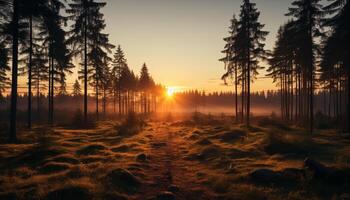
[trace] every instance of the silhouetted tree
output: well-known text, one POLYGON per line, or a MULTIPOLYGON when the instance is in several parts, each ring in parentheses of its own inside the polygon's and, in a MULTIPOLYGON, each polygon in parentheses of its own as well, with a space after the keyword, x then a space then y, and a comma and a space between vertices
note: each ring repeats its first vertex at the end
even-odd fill
MULTIPOLYGON (((280 86, 281 104, 281 113, 282 119, 288 120, 292 120, 293 116, 294 106, 294 95, 296 98, 300 97, 300 93, 298 87, 298 80, 300 80, 300 69, 295 65, 296 61, 295 55, 297 51, 298 47, 295 46, 296 42, 295 34, 294 21, 291 21, 280 27, 274 49, 271 56, 269 60, 270 67, 266 70, 269 72, 268 76, 272 77, 274 82, 276 82, 280 86), (296 83, 295 89, 294 87, 294 83, 296 83), (294 93, 294 89, 297 91, 294 93)), ((296 115, 295 118, 298 118, 297 111, 298 109, 295 110, 296 115)), ((297 100, 295 100, 295 107, 297 107, 297 100)))
POLYGON ((313 132, 314 125, 313 127, 314 108, 313 107, 314 101, 313 99, 315 87, 315 57, 316 51, 318 47, 314 39, 321 36, 320 25, 320 20, 323 15, 322 10, 322 6, 319 4, 320 0, 296 0, 291 4, 295 7, 290 8, 286 16, 291 16, 295 17, 294 24, 296 30, 298 51, 297 52, 297 64, 301 67, 303 79, 303 95, 305 98, 306 114, 304 114, 306 119, 309 123, 310 132, 313 132))
POLYGON ((321 80, 324 84, 328 84, 329 94, 329 116, 330 114, 330 106, 332 90, 336 90, 332 93, 336 96, 333 101, 336 108, 336 117, 338 118, 342 100, 341 96, 343 89, 347 87, 347 111, 345 123, 347 130, 350 130, 350 126, 349 122, 350 116, 350 49, 349 45, 350 39, 350 26, 349 22, 350 16, 350 5, 349 0, 333 0, 330 4, 324 7, 325 13, 330 15, 330 17, 324 20, 324 26, 329 27, 330 29, 328 36, 324 41, 321 68, 322 75, 321 76, 321 80))
MULTIPOLYGON (((89 51, 88 56, 89 63, 90 68, 88 68, 88 79, 91 86, 95 88, 96 96, 96 114, 97 120, 99 117, 99 90, 104 84, 108 82, 109 76, 109 71, 108 66, 112 59, 108 55, 114 47, 113 45, 109 43, 108 34, 102 33, 106 25, 105 25, 102 12, 101 14, 99 7, 92 10, 92 15, 90 18, 91 29, 90 34, 90 42, 88 46, 89 51)), ((81 70, 80 72, 82 75, 83 73, 81 70)))
POLYGON ((81 88, 80 84, 78 80, 76 80, 73 86, 73 90, 72 95, 76 97, 81 96, 81 88))
POLYGON ((120 45, 119 44, 114 55, 112 66, 111 74, 112 78, 112 82, 114 105, 114 111, 115 113, 116 100, 118 97, 118 112, 120 116, 121 114, 121 105, 122 107, 121 100, 121 96, 122 90, 120 82, 122 71, 127 65, 127 61, 124 54, 123 50, 122 50, 120 45))
POLYGON ((246 125, 249 126, 250 122, 250 108, 251 104, 250 97, 250 93, 251 83, 258 73, 258 70, 262 68, 259 63, 259 59, 264 59, 266 55, 264 48, 265 44, 263 43, 268 32, 262 30, 264 25, 259 22, 259 18, 260 14, 256 8, 255 9, 256 4, 249 1, 251 0, 243 0, 243 3, 241 7, 240 18, 238 22, 236 38, 235 39, 235 47, 237 63, 240 69, 240 78, 242 82, 242 103, 245 103, 242 106, 242 115, 245 109, 246 121, 246 125))
POLYGON ((68 41, 73 47, 75 54, 83 55, 83 75, 84 87, 84 122, 87 123, 87 117, 88 81, 88 57, 89 51, 88 46, 93 39, 93 31, 96 27, 92 20, 96 17, 101 17, 99 16, 93 16, 96 12, 96 10, 100 9, 106 5, 106 3, 95 2, 94 0, 72 0, 73 2, 69 4, 70 8, 66 12, 70 14, 69 19, 73 21, 70 32, 70 37, 68 41))
POLYGON ((223 58, 219 60, 225 62, 225 68, 226 72, 222 77, 223 81, 224 80, 225 84, 227 84, 227 79, 229 78, 233 79, 234 84, 235 96, 235 115, 236 123, 238 120, 238 83, 239 85, 238 76, 238 67, 237 65, 238 61, 236 58, 236 48, 235 48, 238 25, 238 22, 235 16, 231 19, 231 24, 229 28, 229 32, 230 36, 223 39, 226 43, 224 50, 221 52, 226 54, 227 55, 223 58))
POLYGON ((141 100, 140 98, 141 104, 141 112, 145 113, 143 114, 148 114, 149 112, 149 106, 148 108, 149 102, 149 95, 153 80, 152 79, 148 71, 148 67, 147 69, 146 63, 144 63, 141 69, 139 81, 139 87, 141 94, 141 100))
POLYGON ((32 62, 32 84, 35 86, 36 90, 37 110, 37 117, 39 120, 41 113, 40 114, 41 100, 41 90, 46 88, 47 85, 45 84, 48 79, 48 74, 49 70, 48 63, 47 55, 45 52, 45 47, 43 47, 39 45, 34 45, 33 55, 32 62))
POLYGON ((3 41, 0 41, 0 96, 3 96, 3 93, 8 86, 9 86, 9 78, 7 77, 7 73, 10 69, 9 64, 9 53, 7 48, 3 41))

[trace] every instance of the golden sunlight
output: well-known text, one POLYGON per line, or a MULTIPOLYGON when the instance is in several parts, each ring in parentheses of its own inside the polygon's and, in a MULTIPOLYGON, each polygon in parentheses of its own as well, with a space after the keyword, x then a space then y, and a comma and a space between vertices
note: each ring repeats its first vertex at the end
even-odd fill
POLYGON ((169 98, 173 97, 174 93, 176 92, 176 88, 174 87, 167 87, 166 96, 169 98))

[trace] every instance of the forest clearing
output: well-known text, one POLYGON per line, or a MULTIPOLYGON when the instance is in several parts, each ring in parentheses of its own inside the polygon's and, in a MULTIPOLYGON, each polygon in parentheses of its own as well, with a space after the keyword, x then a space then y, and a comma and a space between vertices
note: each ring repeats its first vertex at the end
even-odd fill
POLYGON ((204 115, 197 118, 180 121, 159 120, 139 121, 139 128, 129 127, 126 122, 107 121, 98 123, 95 128, 82 130, 56 126, 53 130, 46 127, 34 127, 32 131, 22 130, 18 133, 24 139, 18 144, 0 144, 1 161, 0 199, 151 199, 281 199, 349 199, 349 186, 350 138, 346 135, 321 130, 312 135, 305 134, 305 130, 287 126, 267 118, 256 119, 254 125, 248 129, 243 126, 230 124, 230 118, 210 118, 204 115), (306 158, 318 163, 321 166, 307 165, 306 158))

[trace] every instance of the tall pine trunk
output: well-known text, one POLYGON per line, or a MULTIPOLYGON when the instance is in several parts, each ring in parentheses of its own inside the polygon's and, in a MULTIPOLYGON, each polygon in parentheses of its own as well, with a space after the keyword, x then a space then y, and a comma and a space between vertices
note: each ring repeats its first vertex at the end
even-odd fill
POLYGON ((17 95, 18 73, 18 23, 19 19, 18 6, 18 0, 13 0, 13 17, 12 21, 13 25, 12 36, 12 75, 11 96, 11 106, 10 127, 10 134, 9 138, 10 142, 16 142, 17 139, 16 134, 16 129, 17 107, 17 95))
POLYGON ((86 125, 87 121, 87 114, 88 104, 88 90, 87 92, 88 87, 87 84, 88 80, 88 73, 87 64, 88 66, 87 59, 87 16, 86 12, 88 11, 85 11, 84 28, 84 122, 86 125))
POLYGON ((28 102, 27 121, 28 128, 31 128, 32 124, 32 62, 33 44, 33 30, 32 17, 30 14, 29 21, 29 44, 30 42, 29 49, 29 57, 28 76, 28 102))
POLYGON ((235 63, 235 111, 236 117, 235 115, 236 119, 235 119, 237 124, 238 121, 238 93, 237 95, 238 91, 237 84, 238 86, 237 77, 237 63, 235 63))

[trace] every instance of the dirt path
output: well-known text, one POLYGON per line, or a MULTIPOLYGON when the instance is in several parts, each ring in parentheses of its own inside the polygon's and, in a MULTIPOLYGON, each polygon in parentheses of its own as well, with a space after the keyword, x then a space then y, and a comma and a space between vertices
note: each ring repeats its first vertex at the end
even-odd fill
POLYGON ((199 183, 196 177, 197 171, 201 168, 200 164, 184 159, 184 155, 188 150, 188 146, 190 143, 183 138, 179 133, 183 131, 181 128, 168 127, 168 125, 165 124, 155 127, 154 136, 149 144, 151 149, 148 154, 150 155, 149 162, 149 169, 144 171, 148 178, 147 182, 141 190, 142 198, 139 199, 154 199, 160 194, 166 193, 170 191, 178 200, 195 200, 202 199, 204 200, 215 199, 213 193, 206 187, 199 183))

